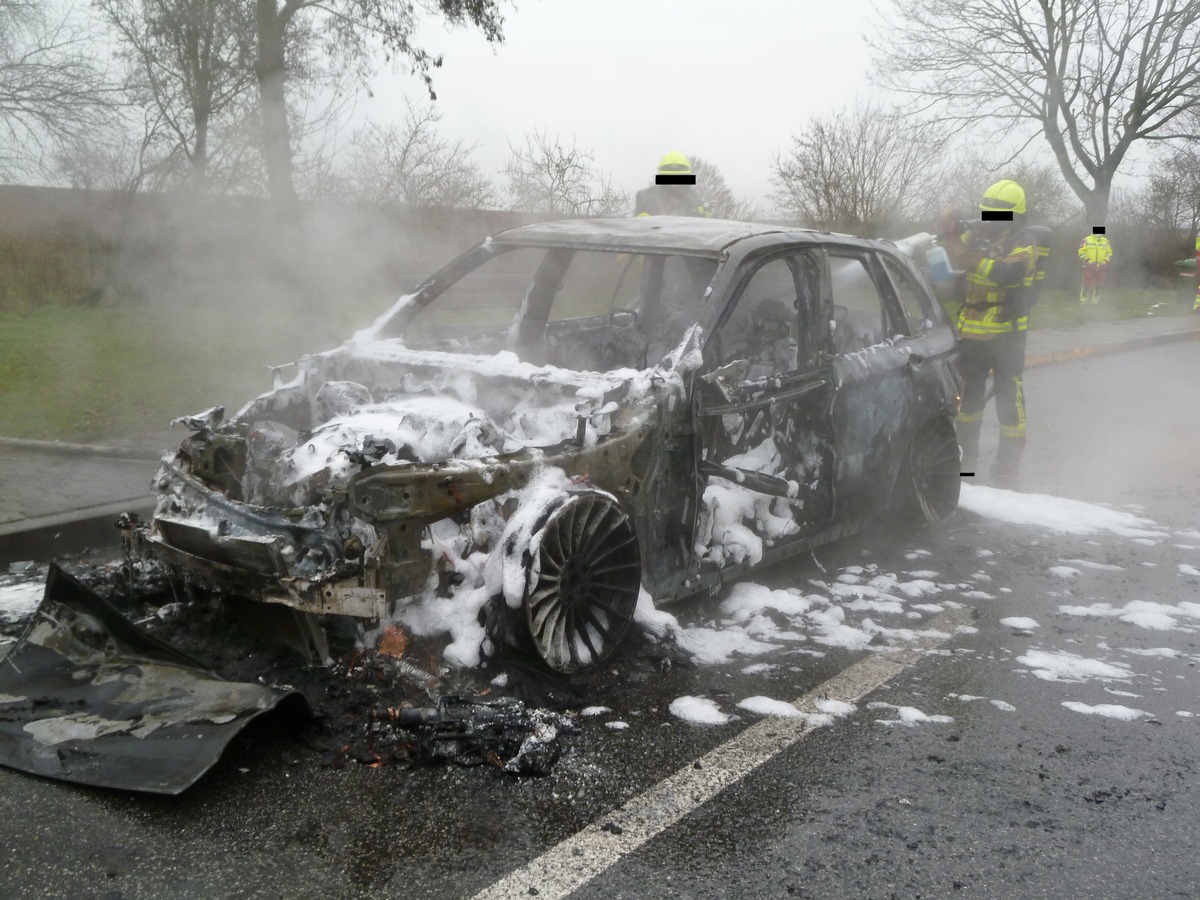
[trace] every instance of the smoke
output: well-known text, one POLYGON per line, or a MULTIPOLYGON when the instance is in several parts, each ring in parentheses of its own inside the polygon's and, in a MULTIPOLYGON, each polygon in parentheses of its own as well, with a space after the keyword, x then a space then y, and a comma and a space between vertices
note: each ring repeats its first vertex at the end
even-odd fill
POLYGON ((170 418, 218 404, 234 409, 271 386, 267 365, 280 365, 338 345, 374 319, 405 292, 484 236, 531 219, 520 214, 458 210, 423 210, 337 202, 299 202, 285 215, 271 202, 251 197, 0 187, 0 263, 6 274, 0 294, 0 311, 32 315, 25 326, 37 339, 26 348, 35 371, 16 372, 15 391, 42 397, 22 419, 15 411, 6 427, 20 436, 83 439, 119 437, 136 428, 147 432, 165 429, 170 418))

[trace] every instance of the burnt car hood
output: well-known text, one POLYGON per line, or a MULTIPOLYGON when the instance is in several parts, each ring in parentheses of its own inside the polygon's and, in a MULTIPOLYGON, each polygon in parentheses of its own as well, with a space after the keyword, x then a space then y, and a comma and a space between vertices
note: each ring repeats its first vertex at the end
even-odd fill
MULTIPOLYGON (((574 444, 584 449, 608 438, 639 417, 637 409, 670 379, 682 385, 678 375, 663 368, 586 372, 524 362, 508 351, 490 355, 410 349, 397 340, 354 340, 332 351, 301 359, 296 378, 253 400, 220 429, 249 429, 260 474, 244 499, 253 504, 303 506, 317 502, 320 491, 344 487, 352 477, 367 468, 480 460, 574 444)), ((197 421, 206 414, 176 421, 197 421)))
POLYGON ((0 663, 0 764, 42 776, 95 786, 175 795, 192 785, 215 764, 230 741, 254 719, 274 709, 308 716, 308 704, 298 692, 256 684, 229 682, 204 669, 199 663, 132 624, 91 589, 57 567, 51 565, 42 602, 11 652, 0 663))

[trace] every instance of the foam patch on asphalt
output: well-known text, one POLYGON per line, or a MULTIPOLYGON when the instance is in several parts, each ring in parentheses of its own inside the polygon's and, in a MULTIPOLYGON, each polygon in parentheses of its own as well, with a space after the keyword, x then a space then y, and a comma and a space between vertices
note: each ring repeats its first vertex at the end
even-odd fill
POLYGON ((1152 715, 1144 711, 1120 705, 1110 704, 1089 705, 1084 703, 1071 701, 1064 701, 1061 705, 1070 710, 1081 714, 1094 715, 1122 720, 1131 721, 1152 715))
POLYGON ((1118 680, 1123 681, 1131 680, 1133 674, 1129 666, 1119 663, 1110 663, 1077 655, 1064 651, 1053 651, 1031 650, 1018 657, 1017 661, 1029 667, 1034 675, 1042 680, 1068 682, 1082 682, 1094 679, 1104 681, 1118 680))
POLYGON ((1023 493, 964 483, 961 489, 959 506, 984 517, 1014 524, 1039 526, 1052 531, 1073 534, 1093 534, 1106 532, 1129 538, 1165 539, 1170 536, 1169 532, 1159 528, 1153 520, 1095 504, 1043 494, 1023 493))

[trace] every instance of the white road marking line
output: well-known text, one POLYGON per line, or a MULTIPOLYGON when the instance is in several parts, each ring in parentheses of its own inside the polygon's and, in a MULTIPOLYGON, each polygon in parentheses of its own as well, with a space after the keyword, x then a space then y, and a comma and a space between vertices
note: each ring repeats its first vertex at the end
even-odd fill
MULTIPOLYGON (((805 718, 770 717, 750 727, 699 759, 699 767, 690 762, 662 781, 475 895, 471 900, 499 900, 528 895, 530 887, 536 888, 539 900, 556 900, 567 896, 708 801, 817 729, 805 718)), ((950 639, 960 625, 967 624, 972 610, 962 607, 939 614, 927 623, 917 642, 896 653, 872 655, 852 665, 793 702, 803 712, 818 712, 816 701, 829 698, 853 704, 920 659, 924 651, 936 648, 950 639)))

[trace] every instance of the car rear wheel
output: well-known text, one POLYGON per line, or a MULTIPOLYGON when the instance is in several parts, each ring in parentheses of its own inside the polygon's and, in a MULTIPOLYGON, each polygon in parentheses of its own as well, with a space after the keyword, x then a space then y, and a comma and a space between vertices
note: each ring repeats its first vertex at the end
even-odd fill
POLYGON ((952 514, 957 507, 960 489, 959 448, 953 427, 943 422, 931 422, 919 430, 912 441, 898 479, 894 508, 906 519, 928 525, 936 525, 952 514))
POLYGON ((585 491, 571 494, 546 520, 537 543, 537 577, 525 595, 524 607, 530 635, 539 654, 551 669, 567 674, 593 668, 611 657, 630 629, 640 589, 640 554, 632 523, 613 498, 600 492, 585 491))

